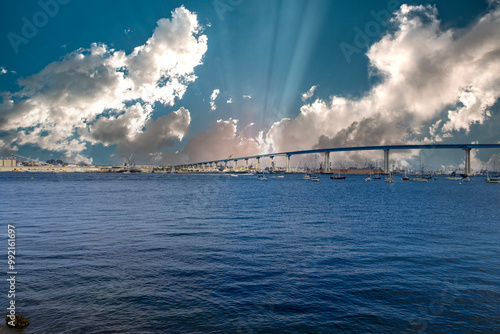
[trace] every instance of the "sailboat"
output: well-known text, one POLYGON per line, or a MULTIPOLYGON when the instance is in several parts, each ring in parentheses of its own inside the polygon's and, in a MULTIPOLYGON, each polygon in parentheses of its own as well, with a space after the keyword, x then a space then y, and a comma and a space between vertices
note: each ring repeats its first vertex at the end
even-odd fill
POLYGON ((423 176, 423 167, 421 164, 421 176, 419 177, 415 177, 410 179, 411 182, 428 182, 428 178, 423 176))
POLYGON ((393 183, 395 179, 394 178, 393 176, 392 178, 392 174, 390 171, 388 176, 384 178, 384 182, 393 183))
POLYGON ((424 166, 422 164, 421 159, 421 155, 420 157, 420 177, 411 178, 410 181, 413 182, 428 182, 428 179, 432 178, 430 177, 424 176, 424 166))
POLYGON ((498 176, 490 178, 487 170, 487 175, 486 182, 489 183, 500 183, 500 177, 498 176))
POLYGON ((371 175, 372 177, 372 171, 370 168, 370 176, 368 176, 363 180, 367 181, 371 181, 372 180, 371 175))
POLYGON ((264 171, 263 170, 261 176, 258 176, 257 179, 262 181, 267 180, 269 179, 264 175, 264 171))
POLYGON ((307 164, 304 164, 304 169, 305 167, 306 172, 303 176, 302 179, 306 180, 310 180, 311 176, 311 172, 310 174, 309 169, 307 166, 307 164))
POLYGON ((462 180, 462 177, 461 176, 457 176, 455 171, 453 171, 450 175, 445 178, 445 180, 452 180, 457 181, 462 180))
POLYGON ((379 171, 378 164, 378 160, 376 164, 376 170, 379 172, 373 176, 372 179, 375 180, 380 180, 381 178, 380 169, 379 171))
POLYGON ((346 179, 346 176, 341 176, 341 166, 339 166, 339 170, 337 171, 339 171, 338 176, 331 176, 330 179, 338 180, 342 180, 346 179))
POLYGON ((403 177, 402 178, 403 181, 407 181, 411 179, 407 176, 407 170, 405 167, 405 173, 403 177))
MULTIPOLYGON (((312 181, 318 182, 320 181, 320 177, 313 174, 309 174, 309 180, 312 181)), ((316 163, 315 163, 313 171, 315 172, 317 171, 316 168, 316 163)), ((316 161, 317 163, 317 159, 316 157, 316 161)))

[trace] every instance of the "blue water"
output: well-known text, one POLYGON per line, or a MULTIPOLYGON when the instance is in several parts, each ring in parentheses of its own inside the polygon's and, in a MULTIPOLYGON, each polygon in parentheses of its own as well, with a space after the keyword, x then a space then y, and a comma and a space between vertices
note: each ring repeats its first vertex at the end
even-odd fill
MULTIPOLYGON (((468 183, 440 180, 427 183, 364 181, 362 176, 349 176, 344 182, 323 177, 320 182, 303 181, 299 175, 288 175, 283 179, 270 177, 265 183, 252 177, 233 178, 226 175, 173 175, 166 177, 156 174, 52 174, 0 173, 0 217, 4 231, 0 233, 0 247, 7 248, 7 223, 16 225, 17 259, 16 304, 18 313, 31 319, 24 333, 446 333, 500 333, 500 184, 488 184, 478 176, 468 183)), ((0 305, 5 309, 8 304, 6 279, 0 283, 0 305)), ((2 272, 8 270, 5 250, 2 272)), ((19 333, 3 327, 3 333, 19 333)))

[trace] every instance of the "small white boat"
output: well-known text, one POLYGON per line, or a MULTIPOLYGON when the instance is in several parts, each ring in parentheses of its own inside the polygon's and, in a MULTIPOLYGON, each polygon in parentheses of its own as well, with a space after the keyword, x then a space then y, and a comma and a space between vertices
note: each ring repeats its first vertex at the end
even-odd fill
POLYGON ((488 173, 487 171, 487 175, 486 182, 489 183, 500 183, 500 177, 494 177, 490 178, 488 174, 488 173))
POLYGON ((395 180, 391 173, 390 172, 388 176, 384 178, 384 182, 393 183, 395 180))
POLYGON ((302 179, 306 180, 310 180, 311 179, 311 175, 310 174, 307 174, 303 175, 302 179))
POLYGON ((472 180, 467 176, 465 177, 464 177, 462 181, 465 182, 469 182, 472 180))
POLYGON ((269 179, 264 175, 264 173, 261 174, 261 175, 257 177, 257 179, 262 181, 267 180, 269 179))
POLYGON ((286 176, 282 175, 279 175, 278 178, 284 178, 286 176))
POLYGON ((320 177, 316 176, 310 176, 310 179, 308 180, 318 182, 320 181, 320 177))
POLYGON ((229 176, 234 177, 238 177, 238 174, 232 174, 229 176))
POLYGON ((372 181, 371 177, 369 176, 364 179, 366 181, 372 181))
POLYGON ((418 178, 411 178, 410 181, 413 182, 428 182, 428 179, 424 178, 420 178, 422 177, 418 178))
POLYGON ((445 178, 445 180, 449 180, 458 181, 462 180, 462 177, 461 176, 457 176, 455 172, 451 172, 453 173, 451 174, 445 178))

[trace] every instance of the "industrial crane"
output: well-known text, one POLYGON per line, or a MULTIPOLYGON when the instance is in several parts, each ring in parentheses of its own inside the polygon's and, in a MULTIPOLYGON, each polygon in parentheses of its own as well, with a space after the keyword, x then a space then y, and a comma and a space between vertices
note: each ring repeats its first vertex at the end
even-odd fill
POLYGON ((40 162, 37 158, 36 160, 29 157, 27 157, 12 153, 11 155, 13 160, 15 160, 17 161, 16 157, 21 158, 20 160, 25 159, 24 161, 34 162, 39 163, 45 165, 51 165, 45 162, 40 162))

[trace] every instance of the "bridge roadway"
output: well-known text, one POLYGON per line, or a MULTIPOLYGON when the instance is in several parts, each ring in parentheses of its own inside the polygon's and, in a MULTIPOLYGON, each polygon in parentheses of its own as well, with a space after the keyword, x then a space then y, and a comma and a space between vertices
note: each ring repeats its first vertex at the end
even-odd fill
POLYGON ((326 174, 330 172, 330 153, 333 152, 359 151, 376 150, 382 150, 384 153, 384 161, 383 172, 389 172, 389 154, 390 150, 436 149, 460 149, 465 150, 465 173, 471 176, 470 155, 471 149, 494 148, 500 148, 500 144, 422 144, 418 145, 394 145, 372 146, 350 147, 343 147, 294 151, 273 153, 234 158, 207 161, 188 164, 178 165, 175 167, 189 167, 211 165, 221 163, 225 163, 226 167, 229 161, 233 161, 235 166, 239 160, 245 160, 245 167, 248 167, 248 159, 257 159, 257 169, 260 169, 260 158, 269 157, 272 163, 273 158, 277 156, 286 156, 286 172, 290 172, 290 157, 294 155, 298 155, 318 153, 324 153, 325 157, 324 165, 326 174))

